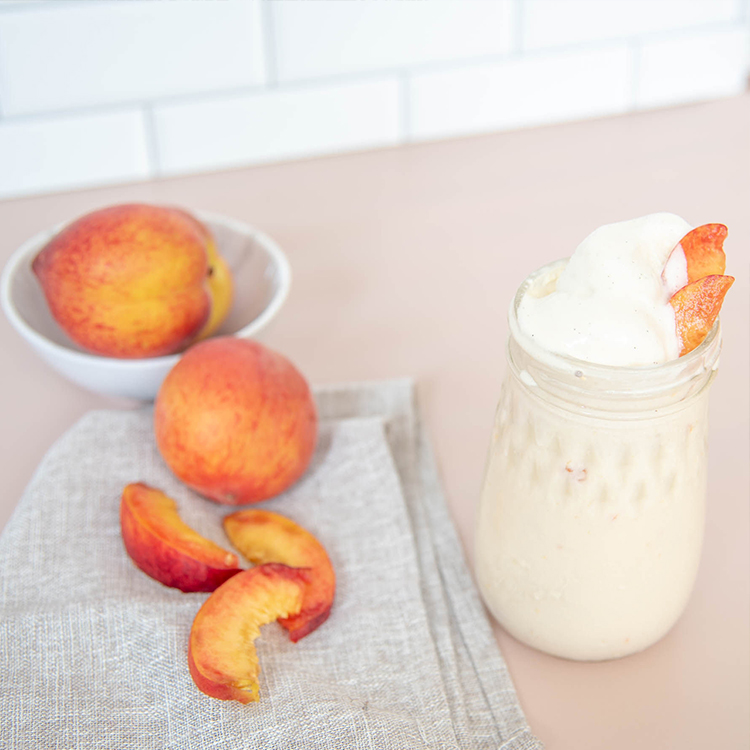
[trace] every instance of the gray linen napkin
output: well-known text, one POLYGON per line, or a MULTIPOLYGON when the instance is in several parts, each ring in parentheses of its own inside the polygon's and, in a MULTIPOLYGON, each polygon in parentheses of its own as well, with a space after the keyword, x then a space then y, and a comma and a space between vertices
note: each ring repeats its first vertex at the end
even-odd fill
POLYGON ((119 496, 126 483, 144 480, 176 498, 183 520, 206 536, 227 547, 220 519, 232 510, 203 499, 180 484, 161 461, 152 439, 151 410, 91 412, 55 444, 41 463, 0 540, 0 746, 11 748, 162 749, 319 748, 537 750, 542 746, 530 732, 470 576, 442 496, 433 459, 418 419, 410 380, 317 388, 322 431, 313 463, 303 479, 285 494, 261 505, 294 518, 325 544, 337 573, 337 596, 329 621, 295 645, 276 623, 265 627, 257 644, 261 667, 261 701, 245 706, 204 697, 192 683, 185 660, 190 623, 207 594, 186 594, 162 586, 137 570, 125 553, 119 533, 119 496))

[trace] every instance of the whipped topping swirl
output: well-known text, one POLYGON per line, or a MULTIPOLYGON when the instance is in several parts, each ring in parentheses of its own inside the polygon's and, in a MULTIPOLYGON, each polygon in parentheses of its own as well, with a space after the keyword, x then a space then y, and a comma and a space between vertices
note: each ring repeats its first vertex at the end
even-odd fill
POLYGON ((679 357, 681 345, 676 331, 674 314, 669 298, 687 282, 687 264, 680 248, 665 272, 667 259, 680 241, 693 227, 675 214, 658 213, 636 219, 603 226, 591 233, 578 247, 557 277, 544 279, 531 286, 521 301, 516 315, 521 333, 546 350, 599 364, 619 366, 637 366, 658 364, 679 357))

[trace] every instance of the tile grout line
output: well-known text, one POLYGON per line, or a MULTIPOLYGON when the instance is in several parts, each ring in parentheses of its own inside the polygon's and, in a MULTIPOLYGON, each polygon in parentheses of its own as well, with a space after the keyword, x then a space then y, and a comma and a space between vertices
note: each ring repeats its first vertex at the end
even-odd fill
MULTIPOLYGON (((333 74, 317 78, 299 79, 281 83, 277 82, 271 87, 261 84, 235 87, 224 89, 209 89, 189 93, 171 94, 143 99, 129 99, 113 102, 106 102, 35 111, 6 116, 7 120, 19 121, 72 116, 101 114, 105 112, 150 106, 192 104, 240 96, 260 96, 266 93, 306 91, 340 85, 364 83, 386 79, 399 80, 405 73, 410 76, 414 74, 450 72, 483 65, 492 65, 528 57, 538 58, 576 51, 584 51, 611 46, 611 42, 578 44, 573 47, 548 48, 533 51, 520 56, 500 54, 447 62, 432 62, 401 69, 389 68, 353 73, 333 74)), ((621 44, 625 41, 619 38, 616 43, 621 44)))
POLYGON ((3 45, 3 41, 2 34, 0 34, 0 122, 6 119, 3 109, 3 98, 6 91, 5 83, 6 83, 3 73, 3 69, 4 67, 2 63, 3 57, 2 53, 3 45))
POLYGON ((519 57, 523 55, 524 49, 524 34, 526 18, 526 13, 525 0, 514 0, 513 39, 511 45, 511 53, 519 57))
MULTIPOLYGON (((330 74, 314 78, 300 79, 279 83, 276 62, 277 55, 273 41, 273 22, 270 11, 270 0, 260 0, 263 20, 263 37, 271 42, 264 45, 264 62, 267 67, 267 84, 235 87, 221 90, 211 89, 191 93, 169 94, 149 98, 60 108, 12 115, 4 114, 4 121, 20 121, 46 117, 94 114, 125 108, 201 102, 233 96, 258 95, 280 91, 296 91, 350 83, 365 83, 376 79, 395 78, 399 81, 406 71, 408 75, 446 72, 470 68, 474 66, 499 64, 512 60, 519 60, 588 51, 617 44, 631 45, 636 42, 640 45, 648 41, 661 41, 693 34, 698 27, 671 30, 627 37, 615 37, 572 44, 528 50, 521 52, 501 53, 457 60, 432 61, 413 65, 406 69, 384 68, 353 73, 330 74)), ((699 30, 705 34, 742 28, 743 24, 737 21, 703 25, 699 30)), ((522 0, 516 0, 518 7, 522 7, 522 0)), ((522 22, 517 18, 516 23, 517 28, 522 22)))
POLYGON ((278 88, 278 59, 275 35, 275 23, 273 9, 271 4, 271 0, 258 0, 260 12, 261 38, 263 46, 263 54, 265 86, 266 90, 274 90, 278 88))
POLYGON ((399 76, 399 121, 400 135, 399 142, 402 144, 407 144, 412 142, 411 124, 411 83, 408 70, 402 70, 399 76))
POLYGON ((154 113, 152 104, 148 102, 143 104, 141 110, 144 128, 144 133, 147 157, 149 162, 150 172, 150 178, 153 179, 162 176, 162 171, 159 150, 158 138, 154 113))

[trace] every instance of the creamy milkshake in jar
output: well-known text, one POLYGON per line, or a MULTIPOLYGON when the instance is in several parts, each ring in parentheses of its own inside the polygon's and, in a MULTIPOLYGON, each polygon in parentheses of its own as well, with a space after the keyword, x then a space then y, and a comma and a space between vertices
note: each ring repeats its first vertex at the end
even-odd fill
POLYGON ((581 660, 613 659, 642 650, 665 635, 682 613, 690 595, 699 565, 705 513, 707 414, 708 388, 717 369, 721 340, 717 312, 732 279, 724 275, 723 225, 708 225, 695 229, 673 214, 658 214, 599 228, 582 243, 569 260, 556 262, 532 274, 520 287, 509 312, 508 368, 497 410, 478 513, 475 543, 476 574, 482 596, 495 618, 517 639, 556 656, 581 660))

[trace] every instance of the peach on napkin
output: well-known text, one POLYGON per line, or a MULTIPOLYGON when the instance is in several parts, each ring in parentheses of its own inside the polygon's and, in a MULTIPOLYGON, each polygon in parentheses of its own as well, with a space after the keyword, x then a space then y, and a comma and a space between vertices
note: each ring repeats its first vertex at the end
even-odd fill
POLYGON ((260 627, 278 619, 291 616, 300 611, 308 572, 279 564, 269 563, 242 572, 227 581, 208 598, 197 613, 190 632, 188 648, 188 662, 190 673, 197 687, 208 696, 223 700, 236 700, 242 703, 257 701, 259 697, 258 677, 260 670, 257 653, 254 643, 260 632, 260 627))
POLYGON ((126 486, 122 494, 120 513, 122 538, 128 554, 137 566, 146 574, 165 585, 187 592, 210 592, 240 571, 238 557, 197 533, 183 522, 178 513, 175 501, 159 490, 142 483, 133 483, 126 486))
POLYGON ((249 509, 233 513, 224 519, 224 529, 232 544, 250 561, 257 564, 272 562, 280 563, 297 568, 306 568, 309 572, 309 582, 305 587, 301 611, 279 621, 282 626, 288 630, 290 639, 295 642, 312 632, 328 618, 334 598, 336 583, 335 572, 325 549, 315 536, 287 517, 270 511, 258 509, 249 509))
POLYGON ((220 503, 239 505, 263 500, 281 493, 301 477, 312 458, 317 436, 317 416, 315 404, 307 381, 288 359, 257 342, 231 337, 218 337, 197 344, 187 351, 168 374, 155 400, 154 419, 156 442, 164 460, 179 479, 200 493, 220 503))

